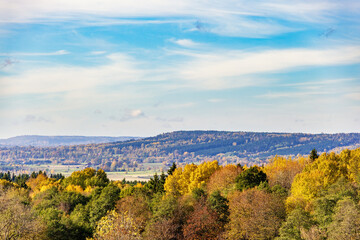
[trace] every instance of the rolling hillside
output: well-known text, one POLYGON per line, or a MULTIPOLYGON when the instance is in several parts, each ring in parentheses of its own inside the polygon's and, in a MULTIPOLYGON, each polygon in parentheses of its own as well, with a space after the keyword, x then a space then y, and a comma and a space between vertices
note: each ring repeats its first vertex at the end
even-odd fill
POLYGON ((267 133, 245 132, 205 131, 179 131, 159 135, 154 137, 120 142, 54 147, 0 147, 0 160, 2 165, 15 164, 39 164, 43 163, 69 164, 86 164, 93 167, 100 167, 106 170, 125 170, 149 163, 160 163, 167 166, 173 162, 182 163, 199 162, 209 159, 217 159, 221 163, 262 164, 270 157, 276 155, 307 155, 314 147, 319 152, 338 150, 345 148, 352 149, 360 145, 360 133, 338 134, 314 134, 292 133, 267 133))

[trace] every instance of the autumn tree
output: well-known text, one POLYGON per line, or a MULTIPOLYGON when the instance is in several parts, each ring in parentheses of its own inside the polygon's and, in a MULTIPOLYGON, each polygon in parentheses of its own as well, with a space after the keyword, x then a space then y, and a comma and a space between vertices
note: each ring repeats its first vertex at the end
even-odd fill
POLYGON ((30 196, 33 197, 40 192, 42 192, 53 187, 54 186, 58 186, 58 184, 55 180, 55 179, 48 178, 47 176, 41 173, 40 173, 34 178, 31 177, 31 178, 27 180, 26 185, 31 189, 31 193, 30 196))
POLYGON ((220 191, 226 194, 232 190, 233 190, 235 184, 235 180, 238 175, 243 171, 241 167, 234 165, 230 164, 223 167, 222 167, 216 171, 211 175, 207 184, 206 183, 206 188, 209 193, 211 193, 215 191, 220 191))
POLYGON ((205 240, 218 239, 219 234, 221 233, 221 229, 218 225, 218 216, 215 211, 208 207, 208 204, 206 204, 206 199, 203 198, 198 202, 194 205, 194 210, 190 216, 189 216, 183 229, 184 239, 193 240, 205 240))
POLYGON ((119 212, 112 210, 105 216, 100 219, 97 225, 94 235, 94 240, 137 240, 141 239, 137 224, 134 221, 131 216, 129 216, 127 212, 119 212))
POLYGON ((333 221, 329 227, 329 235, 328 239, 333 240, 348 240, 346 239, 359 240, 360 238, 360 212, 359 207, 355 204, 353 200, 349 198, 344 199, 339 201, 336 206, 335 213, 333 217, 333 221))
POLYGON ((229 212, 230 210, 229 222, 226 226, 227 230, 226 234, 229 239, 271 239, 277 236, 281 223, 285 217, 285 210, 283 202, 271 194, 266 192, 255 189, 249 189, 242 192, 237 191, 233 193, 229 200, 229 212))
POLYGON ((0 238, 6 240, 15 239, 25 239, 23 240, 32 239, 44 239, 44 226, 38 217, 34 213, 31 209, 31 205, 28 204, 30 201, 27 190, 15 188, 4 189, 4 187, 0 186, 0 238))
POLYGON ((193 209, 193 207, 188 204, 187 200, 193 198, 189 195, 187 195, 179 198, 172 195, 163 196, 157 193, 151 201, 151 210, 153 214, 151 219, 146 229, 144 236, 148 239, 165 239, 163 240, 172 239, 183 239, 183 225, 185 224, 193 209), (159 232, 159 228, 163 230, 163 232, 159 232))
POLYGON ((67 187, 72 185, 72 189, 77 189, 76 186, 78 186, 78 191, 84 190, 88 187, 102 187, 106 186, 109 182, 109 180, 107 177, 106 173, 102 169, 96 170, 92 168, 87 168, 85 169, 80 171, 76 171, 74 172, 62 182, 63 186, 67 187))
POLYGON ((358 171, 354 166, 360 166, 360 151, 358 149, 353 151, 345 150, 339 155, 334 153, 323 154, 312 163, 306 166, 302 172, 295 176, 291 189, 291 195, 287 201, 288 210, 295 208, 302 202, 303 207, 310 204, 314 199, 320 196, 321 192, 325 191, 340 178, 348 179, 346 180, 356 182, 358 171))
POLYGON ((292 183, 295 176, 302 171, 306 164, 307 164, 308 160, 302 157, 298 157, 295 159, 282 157, 280 156, 275 156, 274 158, 270 159, 268 164, 264 168, 264 172, 266 173, 270 186, 279 185, 287 189, 290 189, 292 183))
POLYGON ((185 168, 176 168, 172 175, 168 176, 165 182, 164 188, 167 194, 172 194, 177 196, 186 194, 193 191, 195 189, 205 187, 206 184, 210 177, 214 172, 220 168, 217 161, 210 162, 205 162, 199 165, 192 164, 188 164, 183 167, 185 168))
POLYGON ((147 223, 150 219, 151 215, 151 212, 149 207, 148 202, 145 196, 141 194, 137 194, 132 196, 128 196, 119 200, 116 205, 116 211, 120 213, 122 212, 126 212, 127 214, 132 220, 136 225, 139 232, 143 232, 147 223))

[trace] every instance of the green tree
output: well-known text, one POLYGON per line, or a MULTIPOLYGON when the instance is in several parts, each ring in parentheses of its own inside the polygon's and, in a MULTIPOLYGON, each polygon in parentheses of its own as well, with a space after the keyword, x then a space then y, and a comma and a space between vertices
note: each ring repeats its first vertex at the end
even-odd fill
POLYGON ((209 195, 208 201, 211 209, 217 213, 219 221, 222 223, 222 227, 223 226, 228 222, 229 214, 229 202, 226 197, 221 196, 220 191, 216 191, 209 195))
POLYGON ((360 240, 360 213, 359 208, 354 202, 351 198, 346 198, 339 201, 336 206, 335 213, 333 217, 333 221, 330 225, 328 229, 328 239, 333 240, 345 240, 349 239, 354 240, 360 240))
POLYGON ((319 156, 317 153, 317 151, 315 148, 310 152, 310 156, 309 157, 312 162, 316 160, 319 156))
POLYGON ((145 188, 151 190, 149 191, 153 194, 157 193, 161 193, 165 191, 164 188, 165 181, 166 179, 166 175, 162 172, 159 179, 159 177, 156 172, 153 177, 151 177, 149 181, 146 183, 145 188))
POLYGON ((262 181, 263 182, 267 181, 267 177, 265 173, 257 166, 254 166, 240 173, 236 179, 236 188, 241 191, 243 190, 252 188, 259 185, 262 181))
POLYGON ((92 198, 88 204, 87 203, 87 207, 89 212, 89 220, 92 227, 96 227, 96 222, 102 218, 104 216, 105 216, 108 211, 113 209, 117 200, 119 199, 120 195, 120 189, 116 186, 109 184, 109 185, 103 188, 98 196, 96 196, 98 193, 92 196, 92 198))
POLYGON ((168 172, 167 172, 169 176, 173 174, 173 173, 177 167, 174 161, 172 165, 169 169, 168 172))
POLYGON ((312 219, 309 213, 299 208, 300 209, 296 209, 290 213, 287 217, 286 221, 282 223, 282 225, 280 229, 280 237, 276 238, 278 240, 302 240, 301 233, 301 229, 309 230, 315 223, 312 219))

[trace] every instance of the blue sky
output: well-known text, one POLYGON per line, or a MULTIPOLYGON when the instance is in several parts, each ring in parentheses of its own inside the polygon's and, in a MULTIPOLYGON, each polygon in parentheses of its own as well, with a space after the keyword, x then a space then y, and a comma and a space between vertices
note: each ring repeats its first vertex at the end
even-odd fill
POLYGON ((175 1, 153 0, 125 1, 121 0, 87 1, 54 0, 50 1, 0 0, 0 138, 30 134, 53 135, 71 135, 150 136, 169 131, 202 129, 207 130, 326 133, 345 132, 360 132, 360 2, 355 0, 335 1, 285 1, 275 0, 261 1, 225 0, 221 1, 201 0, 187 0, 175 1))

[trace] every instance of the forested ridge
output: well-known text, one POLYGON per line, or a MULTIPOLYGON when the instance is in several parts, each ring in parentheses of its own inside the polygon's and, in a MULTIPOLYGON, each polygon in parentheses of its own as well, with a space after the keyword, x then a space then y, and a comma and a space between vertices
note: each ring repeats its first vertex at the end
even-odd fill
POLYGON ((181 167, 174 164, 166 171, 155 175, 147 182, 110 181, 104 171, 91 168, 73 172, 70 176, 65 178, 60 175, 48 176, 43 172, 14 176, 10 173, 2 173, 0 183, 0 239, 91 239, 95 240, 138 239, 273 239, 281 240, 290 239, 302 240, 327 239, 360 239, 360 148, 352 150, 345 149, 339 153, 330 152, 319 155, 314 148, 308 156, 287 157, 275 156, 265 166, 232 164, 219 165, 218 160, 206 161, 200 164, 187 164, 181 167))
POLYGON ((338 134, 314 134, 292 133, 267 133, 245 132, 205 131, 178 131, 147 138, 122 142, 52 147, 0 147, 0 167, 4 170, 21 170, 21 164, 86 164, 90 167, 101 168, 107 171, 126 171, 130 168, 136 168, 143 163, 162 163, 169 166, 172 162, 183 163, 199 162, 209 159, 217 159, 221 164, 228 163, 255 164, 262 165, 270 157, 277 155, 275 154, 286 156, 302 154, 308 154, 314 147, 320 152, 332 151, 338 149, 360 147, 360 133, 338 134))

